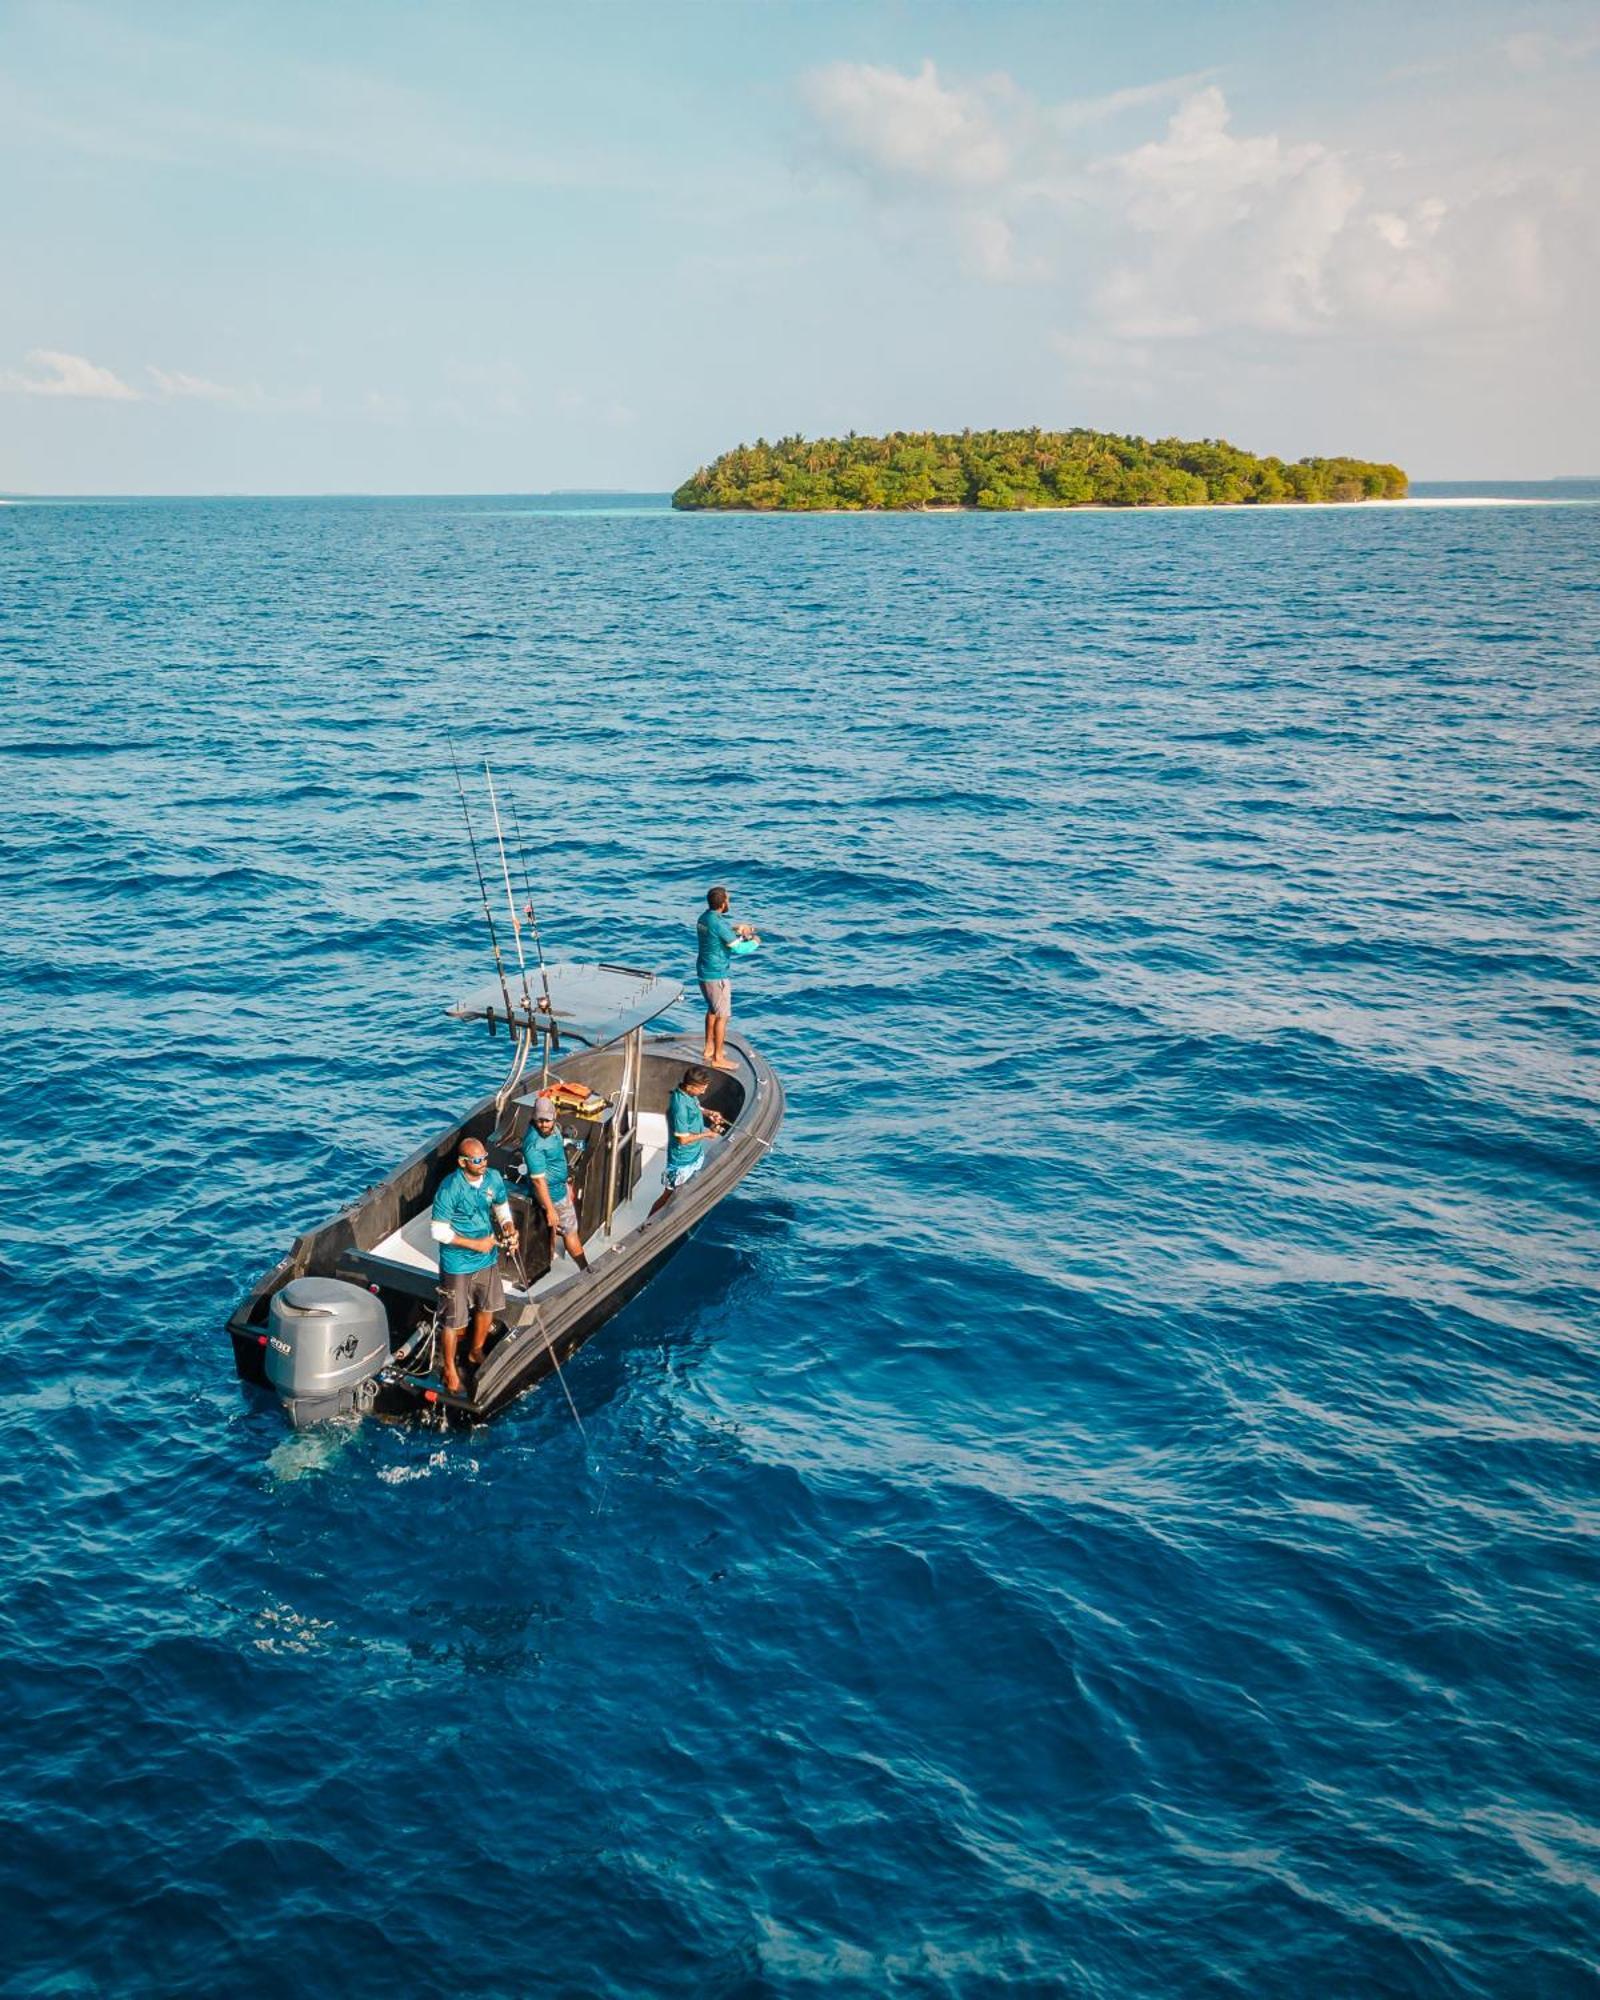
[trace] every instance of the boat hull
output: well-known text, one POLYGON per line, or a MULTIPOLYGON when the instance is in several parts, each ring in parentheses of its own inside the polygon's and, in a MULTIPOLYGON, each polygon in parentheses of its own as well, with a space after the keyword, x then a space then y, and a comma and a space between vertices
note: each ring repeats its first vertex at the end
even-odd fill
MULTIPOLYGON (((593 1256, 588 1272, 567 1265, 561 1278, 547 1277, 529 1297, 514 1296, 479 1368, 465 1372, 463 1393, 450 1394, 439 1379, 392 1365, 359 1387, 346 1414, 475 1424, 497 1415, 565 1363, 657 1274, 711 1211, 761 1163, 776 1137, 785 1109, 783 1086, 770 1066, 745 1038, 729 1034, 726 1051, 737 1069, 716 1079, 707 1098, 738 1105, 734 1123, 705 1165, 666 1205, 593 1256)), ((271 1298, 296 1276, 319 1275, 365 1283, 386 1302, 397 1348, 407 1324, 430 1310, 435 1277, 422 1270, 403 1271, 374 1255, 426 1202, 468 1134, 488 1139, 496 1122, 492 1096, 335 1217, 299 1238, 290 1253, 245 1296, 227 1323, 240 1380, 273 1394, 265 1369, 271 1298)), ((700 1058, 696 1045, 661 1036, 644 1045, 657 1091, 668 1076, 700 1058)), ((607 1051, 565 1064, 565 1073, 605 1087, 607 1051)))

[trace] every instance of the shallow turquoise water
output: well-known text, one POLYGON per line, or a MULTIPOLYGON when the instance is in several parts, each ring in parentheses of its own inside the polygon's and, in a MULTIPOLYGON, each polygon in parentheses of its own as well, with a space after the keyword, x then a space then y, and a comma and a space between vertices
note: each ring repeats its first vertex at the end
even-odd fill
POLYGON ((1596 1591, 1597 796, 1600 510, 1590 506, 981 519, 714 519, 601 502, 78 503, 0 509, 0 644, 12 688, 0 740, 12 806, 0 1108, 12 1167, 0 1388, 8 1991, 581 1993, 1581 1993, 1600 1985, 1596 1591), (772 1159, 569 1372, 589 1444, 555 1395, 460 1437, 385 1427, 296 1439, 234 1384, 222 1320, 297 1228, 342 1203, 494 1081, 504 1046, 444 1020, 440 1006, 486 971, 442 731, 492 751, 535 841, 552 943, 689 974, 689 928, 708 880, 727 879, 769 940, 738 986, 741 1017, 784 1074, 791 1114, 772 1159))

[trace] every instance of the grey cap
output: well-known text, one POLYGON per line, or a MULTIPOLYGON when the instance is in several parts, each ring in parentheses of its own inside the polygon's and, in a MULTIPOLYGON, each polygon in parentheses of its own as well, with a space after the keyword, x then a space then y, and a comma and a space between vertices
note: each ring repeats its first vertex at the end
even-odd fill
POLYGON ((533 1109, 532 1116, 535 1122, 548 1118, 554 1122, 556 1115, 556 1110, 553 1100, 547 1096, 541 1096, 536 1099, 533 1109))

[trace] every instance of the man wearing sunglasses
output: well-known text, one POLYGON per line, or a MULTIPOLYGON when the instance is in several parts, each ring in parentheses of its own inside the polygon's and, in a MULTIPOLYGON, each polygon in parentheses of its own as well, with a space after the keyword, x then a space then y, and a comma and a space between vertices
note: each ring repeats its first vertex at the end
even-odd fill
POLYGON ((494 1316, 505 1308, 504 1288, 497 1268, 500 1245, 514 1252, 518 1244, 506 1182, 490 1165, 483 1141, 468 1136, 460 1145, 457 1169, 442 1182, 433 1202, 431 1232, 439 1246, 440 1272, 438 1303, 441 1338, 441 1375, 446 1392, 460 1395, 463 1385, 457 1364, 458 1343, 471 1318, 471 1342, 466 1359, 474 1367, 481 1361, 494 1316))

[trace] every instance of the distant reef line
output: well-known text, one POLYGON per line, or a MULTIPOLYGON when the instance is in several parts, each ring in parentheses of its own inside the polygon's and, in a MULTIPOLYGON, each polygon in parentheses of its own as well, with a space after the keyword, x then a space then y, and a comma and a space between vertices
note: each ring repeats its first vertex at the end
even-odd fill
POLYGON ((724 453, 684 482, 671 497, 676 509, 722 511, 1013 511, 1043 508, 1340 503, 1406 497, 1410 480, 1399 466, 1344 457, 1308 457, 1292 462, 1246 452, 1220 439, 1145 438, 1078 429, 1059 432, 1034 430, 893 433, 878 437, 760 440, 724 453))

